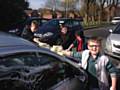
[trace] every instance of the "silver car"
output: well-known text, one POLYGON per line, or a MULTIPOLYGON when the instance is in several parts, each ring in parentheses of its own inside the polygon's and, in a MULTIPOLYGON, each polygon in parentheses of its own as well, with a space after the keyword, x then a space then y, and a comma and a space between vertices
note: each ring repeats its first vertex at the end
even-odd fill
POLYGON ((105 53, 111 56, 115 57, 120 58, 120 22, 115 28, 114 30, 110 29, 109 31, 111 32, 109 36, 107 38, 105 44, 105 53))

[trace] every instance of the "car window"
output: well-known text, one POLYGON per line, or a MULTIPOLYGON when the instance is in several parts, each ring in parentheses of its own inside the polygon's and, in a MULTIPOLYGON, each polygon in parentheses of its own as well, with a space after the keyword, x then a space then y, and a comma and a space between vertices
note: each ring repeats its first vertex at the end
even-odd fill
POLYGON ((47 90, 52 87, 56 85, 60 82, 64 80, 65 76, 65 68, 64 67, 65 63, 59 60, 59 58, 46 54, 38 53, 38 55, 37 55, 39 59, 41 65, 50 65, 51 66, 50 70, 47 70, 44 74, 44 80, 39 81, 42 82, 37 84, 39 85, 35 86, 39 89, 43 88, 43 89, 47 90))
POLYGON ((81 21, 76 21, 78 20, 74 21, 73 20, 73 25, 81 25, 80 22, 81 21))
POLYGON ((120 20, 120 17, 114 17, 113 20, 120 20))
POLYGON ((3 57, 1 61, 0 60, 0 65, 3 65, 7 67, 15 66, 20 65, 33 66, 34 66, 38 65, 38 61, 39 62, 37 58, 35 53, 20 53, 18 54, 14 54, 3 57))
POLYGON ((115 34, 120 34, 120 25, 119 23, 113 32, 115 34))
POLYGON ((47 21, 49 22, 44 25, 48 26, 46 25, 51 26, 55 26, 55 27, 59 25, 59 21, 57 20, 50 20, 52 21, 47 21))
MULTIPOLYGON (((61 86, 65 88, 68 86, 61 85, 67 83, 66 80, 68 80, 74 78, 75 75, 79 75, 81 74, 78 69, 77 69, 70 64, 66 62, 61 61, 59 58, 49 55, 46 54, 46 55, 39 53, 39 58, 41 63, 42 61, 43 65, 49 64, 47 65, 50 65, 52 67, 47 73, 46 71, 46 75, 45 79, 46 78, 42 84, 42 87, 46 89, 47 90, 47 89, 54 90, 57 88, 57 89, 61 88, 61 86)), ((70 90, 69 87, 68 89, 70 90)), ((71 81, 70 83, 72 83, 71 81)))
POLYGON ((56 61, 56 58, 53 57, 49 55, 45 54, 43 54, 39 53, 38 55, 38 59, 40 63, 40 65, 44 65, 52 63, 56 61))
POLYGON ((65 22, 65 25, 73 27, 71 26, 75 26, 80 25, 80 21, 74 20, 69 20, 65 22))
MULTIPOLYGON (((46 78, 42 83, 42 87, 46 89, 47 90, 55 90, 57 87, 57 89, 61 88, 65 88, 68 86, 63 85, 65 84, 67 85, 68 82, 65 81, 74 78, 75 75, 78 76, 81 74, 77 69, 68 63, 64 62, 60 60, 58 60, 60 59, 53 56, 47 55, 46 55, 39 53, 39 58, 43 64, 44 65, 46 65, 47 64, 52 66, 51 71, 50 69, 47 73, 46 71, 46 75, 45 79, 46 78)), ((70 90, 69 87, 68 89, 70 90)), ((71 81, 70 83, 72 83, 71 81)))
POLYGON ((52 20, 48 21, 45 25, 44 23, 44 26, 50 26, 59 27, 59 24, 63 23, 62 24, 64 23, 64 25, 69 26, 69 27, 81 25, 79 20, 67 19, 55 19, 57 20, 52 20))
POLYGON ((41 20, 41 24, 43 24, 47 22, 49 20, 43 19, 41 20))
POLYGON ((37 66, 49 64, 54 62, 55 60, 56 62, 56 58, 54 58, 48 55, 44 54, 39 54, 39 56, 36 56, 36 53, 34 52, 30 53, 22 53, 10 55, 5 57, 0 61, 0 65, 4 64, 7 68, 8 67, 16 65, 20 65, 33 66, 37 66))

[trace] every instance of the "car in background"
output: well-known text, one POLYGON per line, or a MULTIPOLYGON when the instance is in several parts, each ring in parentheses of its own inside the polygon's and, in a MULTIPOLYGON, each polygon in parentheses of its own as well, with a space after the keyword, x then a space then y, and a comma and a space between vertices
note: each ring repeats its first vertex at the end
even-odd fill
POLYGON ((120 22, 120 17, 113 17, 113 19, 111 21, 112 24, 116 24, 120 22))
POLYGON ((22 38, 18 37, 8 34, 0 32, 0 90, 86 90, 87 79, 87 75, 85 71, 81 68, 78 67, 78 64, 65 57, 59 55, 53 52, 48 49, 43 48, 39 47, 33 43, 26 40, 22 38))
POLYGON ((110 31, 110 33, 109 35, 106 39, 105 46, 104 50, 105 48, 105 53, 111 56, 115 57, 120 58, 120 23, 113 29, 108 30, 110 31))
POLYGON ((50 44, 52 47, 52 45, 56 45, 59 38, 60 30, 60 25, 63 24, 68 27, 68 30, 70 34, 70 38, 68 40, 68 44, 67 42, 66 47, 70 47, 69 46, 75 39, 74 33, 77 31, 79 31, 81 34, 81 36, 84 40, 84 37, 83 28, 81 24, 82 20, 83 19, 73 18, 54 18, 56 19, 52 19, 42 25, 38 31, 36 35, 37 36, 39 37, 40 35, 40 40, 43 42, 50 44), (41 37, 42 36, 44 37, 41 37))
POLYGON ((49 20, 51 19, 37 17, 30 17, 32 18, 27 18, 26 20, 18 22, 18 23, 13 24, 9 30, 7 31, 10 33, 15 35, 20 36, 23 30, 26 25, 30 25, 32 21, 36 20, 38 22, 39 26, 43 25, 45 23, 49 20))

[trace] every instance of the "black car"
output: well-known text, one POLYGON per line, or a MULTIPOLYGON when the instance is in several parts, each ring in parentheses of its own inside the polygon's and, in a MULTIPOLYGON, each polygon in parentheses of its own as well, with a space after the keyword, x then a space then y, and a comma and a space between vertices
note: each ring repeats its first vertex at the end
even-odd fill
POLYGON ((36 20, 38 22, 39 26, 43 25, 45 23, 49 20, 51 19, 37 17, 30 17, 32 18, 28 18, 22 21, 16 23, 12 25, 10 29, 9 28, 8 32, 15 35, 20 36, 23 30, 26 25, 30 25, 32 21, 36 20))
POLYGON ((0 32, 0 90, 87 90, 85 89, 87 81, 87 76, 84 70, 83 69, 78 67, 77 63, 76 63, 65 57, 59 55, 47 49, 36 46, 35 44, 28 41, 19 37, 14 36, 3 33, 0 32))
POLYGON ((55 41, 58 41, 56 40, 60 38, 58 37, 60 32, 60 24, 64 24, 64 26, 67 26, 70 33, 70 39, 69 37, 68 42, 66 46, 67 47, 73 42, 75 38, 74 34, 77 30, 78 31, 81 33, 81 37, 84 39, 83 27, 82 27, 81 23, 81 19, 77 19, 73 18, 75 19, 71 18, 61 18, 57 19, 52 19, 43 24, 40 28, 36 35, 36 36, 40 37, 39 36, 40 33, 40 36, 44 36, 39 38, 42 40, 40 41, 47 43, 51 45, 55 45, 58 43, 55 41))

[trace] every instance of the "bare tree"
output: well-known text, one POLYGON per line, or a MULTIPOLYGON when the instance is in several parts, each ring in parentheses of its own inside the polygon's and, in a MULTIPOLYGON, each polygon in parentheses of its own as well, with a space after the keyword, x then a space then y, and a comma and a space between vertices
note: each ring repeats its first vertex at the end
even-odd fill
POLYGON ((80 1, 78 0, 49 0, 47 1, 45 6, 48 8, 51 8, 53 10, 58 10, 65 11, 65 15, 67 18, 68 11, 72 10, 76 10, 76 4, 80 1))
POLYGON ((112 17, 116 16, 116 9, 118 5, 119 1, 120 0, 107 0, 108 9, 107 10, 107 21, 109 22, 110 21, 112 17))
POLYGON ((96 2, 96 0, 82 0, 80 1, 84 2, 84 6, 82 7, 84 10, 83 9, 84 13, 84 18, 85 16, 84 20, 86 24, 89 24, 90 21, 94 21, 93 22, 95 21, 95 17, 97 12, 96 13, 97 9, 97 5, 98 6, 96 2))

